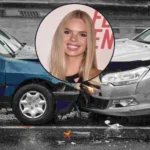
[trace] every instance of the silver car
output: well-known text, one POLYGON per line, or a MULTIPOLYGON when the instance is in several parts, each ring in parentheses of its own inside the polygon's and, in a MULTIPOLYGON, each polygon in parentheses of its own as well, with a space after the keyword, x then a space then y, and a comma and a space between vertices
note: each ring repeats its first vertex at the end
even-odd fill
POLYGON ((133 39, 122 39, 116 40, 115 51, 111 62, 103 72, 100 77, 98 77, 101 82, 99 87, 94 80, 88 83, 82 84, 81 91, 83 97, 85 101, 81 103, 81 108, 90 111, 97 113, 106 115, 119 116, 132 116, 145 115, 150 114, 150 28, 144 31, 133 39))

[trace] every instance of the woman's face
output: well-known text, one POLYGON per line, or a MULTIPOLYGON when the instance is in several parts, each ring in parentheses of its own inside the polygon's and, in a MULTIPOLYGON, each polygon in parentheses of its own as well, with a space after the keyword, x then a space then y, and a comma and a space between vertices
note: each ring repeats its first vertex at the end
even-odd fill
POLYGON ((87 47, 87 31, 85 22, 81 19, 78 19, 75 18, 68 20, 65 26, 63 38, 64 42, 64 48, 66 56, 75 57, 82 57, 87 47))

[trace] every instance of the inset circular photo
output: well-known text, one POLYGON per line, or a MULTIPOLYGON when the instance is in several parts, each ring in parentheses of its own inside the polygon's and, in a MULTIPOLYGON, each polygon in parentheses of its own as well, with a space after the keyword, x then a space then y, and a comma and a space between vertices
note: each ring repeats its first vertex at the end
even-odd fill
POLYGON ((88 6, 80 4, 68 4, 63 6, 59 7, 48 14, 42 21, 37 31, 36 38, 36 49, 38 57, 43 67, 53 76, 61 80, 68 82, 74 83, 78 83, 92 79, 99 75, 108 65, 112 57, 114 49, 114 35, 111 27, 109 23, 106 19, 101 13, 94 9, 88 6))

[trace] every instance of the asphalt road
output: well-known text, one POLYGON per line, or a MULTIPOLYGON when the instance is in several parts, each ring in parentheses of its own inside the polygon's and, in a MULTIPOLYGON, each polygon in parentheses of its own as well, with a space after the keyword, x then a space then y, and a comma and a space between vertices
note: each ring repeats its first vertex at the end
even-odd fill
MULTIPOLYGON (((104 132, 98 132, 101 130, 89 129, 86 132, 85 129, 80 128, 80 131, 75 131, 78 129, 75 129, 75 128, 71 130, 70 138, 68 138, 64 137, 64 134, 68 132, 68 128, 60 128, 56 127, 49 129, 51 128, 39 128, 25 127, 25 126, 22 128, 13 127, 15 128, 10 127, 0 128, 0 150, 16 150, 20 149, 25 150, 59 150, 82 150, 84 149, 89 150, 93 149, 98 150, 105 150, 103 149, 112 150, 134 150, 132 149, 139 150, 143 149, 145 150, 149 150, 150 143, 149 140, 143 139, 123 139, 118 136, 118 138, 110 138, 106 136, 102 137, 104 138, 99 138, 101 134, 102 134, 106 133, 107 129, 107 128, 102 131, 104 132)), ((110 131, 116 133, 116 131, 112 130, 110 131)))

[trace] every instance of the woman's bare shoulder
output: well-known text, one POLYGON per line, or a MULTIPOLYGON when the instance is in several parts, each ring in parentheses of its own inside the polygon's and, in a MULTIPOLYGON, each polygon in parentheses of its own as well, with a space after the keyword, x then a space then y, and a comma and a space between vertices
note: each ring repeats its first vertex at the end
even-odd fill
POLYGON ((103 70, 93 69, 92 69, 90 73, 90 79, 91 79, 99 75, 102 71, 103 70))

